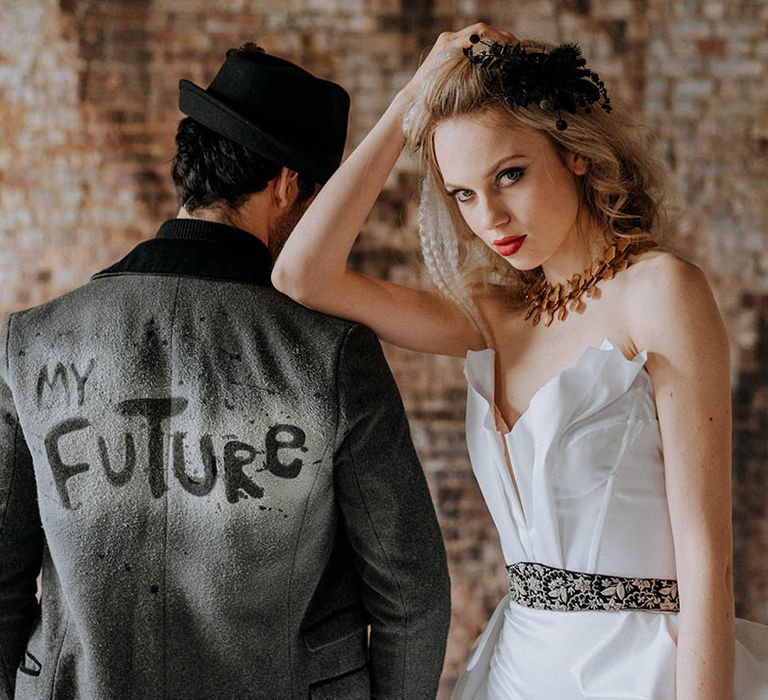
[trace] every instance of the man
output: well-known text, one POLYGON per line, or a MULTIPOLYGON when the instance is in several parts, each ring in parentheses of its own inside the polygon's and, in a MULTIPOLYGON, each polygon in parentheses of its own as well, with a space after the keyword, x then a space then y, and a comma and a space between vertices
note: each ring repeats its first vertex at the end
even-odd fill
POLYGON ((271 260, 316 190, 339 164, 345 138, 349 98, 343 90, 249 44, 230 53, 207 91, 181 80, 180 109, 189 116, 179 126, 173 176, 182 205, 178 218, 164 223, 157 234, 80 288, 45 305, 10 316, 0 335, 0 696, 24 698, 431 698, 436 694, 449 618, 449 589, 443 545, 424 478, 413 449, 400 398, 377 341, 367 328, 306 310, 269 286, 271 260), (35 578, 42 563, 42 603, 35 601, 35 578))

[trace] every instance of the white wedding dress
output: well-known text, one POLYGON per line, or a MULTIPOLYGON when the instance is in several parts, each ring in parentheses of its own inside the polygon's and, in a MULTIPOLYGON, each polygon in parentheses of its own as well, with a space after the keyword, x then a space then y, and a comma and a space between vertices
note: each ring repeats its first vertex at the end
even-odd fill
MULTIPOLYGON (((676 577, 673 543, 665 488, 664 467, 652 385, 645 367, 645 351, 629 361, 609 338, 599 347, 587 347, 575 365, 564 370, 539 389, 509 434, 498 433, 494 417, 494 350, 469 351, 464 368, 468 383, 467 442, 473 469, 497 529, 506 565, 527 561, 579 572, 629 577, 672 579, 676 577), (508 468, 505 442, 517 487, 508 468)), ((567 700, 576 698, 673 700, 675 696, 675 666, 678 613, 647 611, 558 611, 525 607, 504 596, 476 643, 454 691, 454 700, 567 700)), ((768 699, 768 626, 736 620, 735 699, 768 699)), ((556 586, 545 594, 558 596, 556 586)))

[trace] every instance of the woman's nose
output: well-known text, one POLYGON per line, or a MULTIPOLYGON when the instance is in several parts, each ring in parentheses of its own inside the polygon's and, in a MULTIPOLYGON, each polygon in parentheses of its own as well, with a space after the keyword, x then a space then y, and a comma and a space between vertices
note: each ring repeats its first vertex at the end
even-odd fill
POLYGON ((481 226, 486 230, 494 230, 506 224, 510 221, 510 214, 498 197, 492 196, 481 198, 479 215, 481 226))

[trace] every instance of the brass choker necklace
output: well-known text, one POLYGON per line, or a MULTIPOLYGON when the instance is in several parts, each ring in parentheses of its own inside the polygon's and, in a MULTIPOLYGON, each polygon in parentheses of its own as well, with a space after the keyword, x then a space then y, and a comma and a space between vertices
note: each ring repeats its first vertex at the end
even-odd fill
POLYGON ((524 320, 530 320, 535 327, 543 317, 545 326, 549 327, 555 318, 561 321, 567 317, 569 310, 581 314, 587 308, 581 297, 586 293, 587 298, 599 298, 600 291, 596 285, 603 279, 612 279, 616 273, 629 267, 629 256, 657 247, 656 242, 647 239, 638 241, 622 237, 610 246, 581 274, 575 274, 565 283, 551 284, 544 278, 533 286, 525 295, 527 311, 524 320))

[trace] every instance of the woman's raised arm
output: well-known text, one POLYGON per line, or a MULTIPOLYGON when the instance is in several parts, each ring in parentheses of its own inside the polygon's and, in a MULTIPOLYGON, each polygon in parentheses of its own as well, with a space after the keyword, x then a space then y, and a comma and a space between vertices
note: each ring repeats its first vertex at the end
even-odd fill
POLYGON ((413 350, 461 356, 469 349, 485 347, 477 327, 456 304, 436 292, 419 290, 372 278, 350 270, 347 263, 352 246, 404 146, 403 119, 420 91, 424 75, 434 66, 443 51, 470 46, 470 34, 481 32, 486 36, 511 37, 479 23, 455 33, 442 33, 427 58, 409 83, 396 97, 371 131, 321 190, 291 234, 274 267, 272 281, 276 288, 311 308, 360 322, 370 327, 382 340, 413 350))

